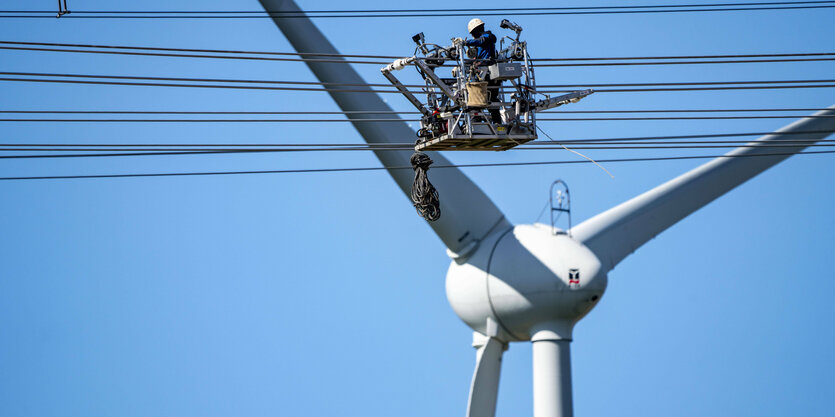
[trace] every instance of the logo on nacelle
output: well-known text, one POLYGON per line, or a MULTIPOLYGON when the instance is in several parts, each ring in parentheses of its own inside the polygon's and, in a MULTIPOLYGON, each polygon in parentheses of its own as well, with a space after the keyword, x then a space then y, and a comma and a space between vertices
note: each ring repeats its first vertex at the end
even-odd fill
POLYGON ((579 288, 580 284, 580 273, 579 269, 575 268, 571 268, 573 269, 569 269, 569 282, 568 284, 569 288, 579 288))

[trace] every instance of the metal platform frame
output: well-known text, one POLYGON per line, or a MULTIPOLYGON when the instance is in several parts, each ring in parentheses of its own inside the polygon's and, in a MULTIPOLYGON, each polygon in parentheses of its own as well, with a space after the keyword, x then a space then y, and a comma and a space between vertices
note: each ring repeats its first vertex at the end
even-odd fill
POLYGON ((422 33, 413 38, 418 44, 417 53, 413 56, 396 60, 380 70, 386 79, 415 106, 423 116, 415 147, 415 151, 432 150, 480 150, 503 151, 533 140, 537 139, 536 112, 577 101, 594 92, 590 90, 577 91, 554 98, 547 96, 543 100, 535 101, 533 97, 537 93, 533 65, 528 56, 525 42, 520 42, 518 38, 505 37, 501 41, 510 40, 509 47, 501 49, 492 67, 474 67, 484 61, 465 58, 465 48, 461 41, 447 47, 424 43, 422 33), (496 93, 487 106, 467 106, 471 102, 467 86, 471 81, 498 80, 500 85, 487 86, 496 93), (395 77, 393 72, 413 65, 423 77, 425 83, 420 94, 426 94, 427 98, 425 103, 418 99, 412 91, 395 77), (453 78, 441 78, 434 69, 451 66, 453 78), (501 112, 502 123, 494 122, 491 110, 501 112), (503 81, 508 81, 511 85, 501 86, 503 81), (443 65, 448 61, 452 61, 455 65, 443 65))

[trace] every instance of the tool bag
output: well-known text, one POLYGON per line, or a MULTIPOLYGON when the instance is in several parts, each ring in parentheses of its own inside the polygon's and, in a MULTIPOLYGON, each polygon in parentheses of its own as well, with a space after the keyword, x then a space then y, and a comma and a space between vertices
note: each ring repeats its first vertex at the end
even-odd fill
POLYGON ((488 92, 487 87, 488 83, 485 81, 481 81, 477 82, 468 82, 466 86, 468 94, 467 106, 473 108, 480 108, 487 107, 489 102, 488 99, 488 92))

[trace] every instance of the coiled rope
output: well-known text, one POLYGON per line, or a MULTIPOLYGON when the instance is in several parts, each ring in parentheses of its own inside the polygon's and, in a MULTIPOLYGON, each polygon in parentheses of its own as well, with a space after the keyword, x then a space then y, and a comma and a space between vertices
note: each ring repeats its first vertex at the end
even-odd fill
POLYGON ((420 216, 429 221, 434 221, 440 219, 441 213, 438 192, 429 181, 427 175, 430 166, 433 162, 428 155, 421 152, 415 152, 410 159, 412 167, 415 172, 414 180, 411 191, 411 199, 416 209, 420 216))

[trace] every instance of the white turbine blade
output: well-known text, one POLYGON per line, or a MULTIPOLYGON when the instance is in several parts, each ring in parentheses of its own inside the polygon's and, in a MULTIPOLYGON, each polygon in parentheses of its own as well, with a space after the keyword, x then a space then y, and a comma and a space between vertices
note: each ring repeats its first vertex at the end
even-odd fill
POLYGON ((505 348, 505 344, 494 337, 485 337, 476 333, 473 337, 481 339, 478 343, 484 343, 478 347, 476 361, 476 365, 471 384, 466 417, 493 417, 495 413, 498 391, 502 354, 505 348))
POLYGON ((803 118, 779 130, 782 134, 767 135, 746 145, 754 147, 742 147, 725 154, 733 158, 720 157, 589 219, 572 229, 572 235, 591 249, 600 259, 606 269, 610 270, 623 259, 649 240, 698 209, 765 170, 831 134, 835 129, 835 105, 813 115, 818 117, 803 118), (782 142, 786 147, 769 147, 756 145, 778 144, 782 142), (772 156, 756 156, 764 154, 780 154, 772 156))
MULTIPOLYGON (((480 188, 476 185, 457 168, 431 169, 429 178, 439 191, 441 204, 441 218, 429 224, 454 255, 474 248, 476 243, 496 227, 506 228, 511 226, 502 213, 480 188)), ((363 119, 400 119, 397 115, 387 114, 393 110, 374 93, 330 91, 330 95, 343 111, 383 112, 379 114, 359 113, 347 114, 353 125, 368 143, 412 143, 416 139, 415 132, 404 122, 362 122, 363 119)), ((307 53, 338 54, 337 50, 307 17, 282 18, 274 15, 273 20, 298 52, 307 53)), ((326 62, 306 61, 307 65, 321 82, 337 83, 326 87, 333 90, 371 90, 350 64, 343 62, 326 62), (359 86, 344 86, 351 83, 359 86)), ((414 173, 410 170, 390 168, 410 166, 411 150, 398 151, 375 151, 376 156, 383 164, 403 192, 409 195, 414 173)), ((301 13, 301 9, 291 0, 259 0, 267 12, 292 12, 301 13)), ((435 166, 452 164, 446 158, 436 153, 430 153, 435 166)), ((345 61, 341 57, 304 55, 305 58, 333 61, 345 61)), ((379 34, 368 33, 369 41, 379 34)))

